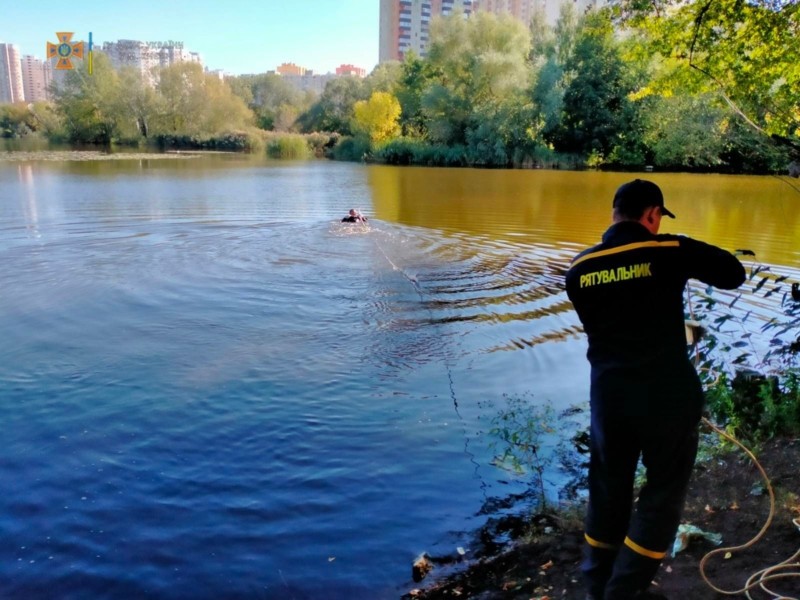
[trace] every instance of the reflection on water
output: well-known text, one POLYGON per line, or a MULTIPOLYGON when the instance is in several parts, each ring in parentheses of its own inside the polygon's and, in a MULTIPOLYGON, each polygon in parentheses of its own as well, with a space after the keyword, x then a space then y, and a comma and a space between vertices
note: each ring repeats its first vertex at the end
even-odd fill
POLYGON ((20 188, 24 195, 23 210, 25 217, 26 226, 31 237, 39 237, 39 233, 37 228, 38 218, 38 212, 33 175, 33 170, 30 164, 19 165, 18 170, 20 188))
POLYGON ((399 248, 393 238, 379 241, 395 259, 387 258, 395 268, 397 261, 407 265, 401 269, 422 295, 421 306, 428 311, 430 324, 469 322, 473 325, 463 335, 467 337, 481 337, 481 353, 525 347, 548 341, 555 341, 579 334, 581 330, 570 317, 572 308, 563 291, 563 275, 568 267, 568 257, 551 249, 536 246, 528 247, 484 240, 478 246, 466 238, 450 240, 450 244, 443 244, 441 239, 427 240, 428 246, 421 245, 430 235, 422 233, 414 238, 418 245, 413 251, 417 257, 436 257, 436 263, 429 268, 409 261, 409 247, 399 248), (509 331, 524 325, 524 335, 508 337, 509 331))
MULTIPOLYGON (((576 251, 596 241, 606 224, 611 193, 626 174, 523 172, 371 167, 326 162, 278 163, 240 155, 205 155, 193 161, 23 162, 0 164, 0 287, 0 421, 4 459, 0 464, 0 537, 0 597, 46 597, 55 585, 68 597, 259 597, 394 598, 411 587, 410 562, 423 550, 449 556, 457 546, 469 547, 469 532, 485 522, 484 508, 527 488, 528 480, 495 468, 489 428, 508 398, 552 405, 559 413, 586 401, 588 382, 584 337, 563 289, 563 274, 576 251), (368 226, 341 224, 338 219, 353 205, 371 216, 368 226)), ((800 276, 795 215, 778 179, 657 176, 685 232, 730 247, 751 247, 793 282, 800 276), (764 231, 744 231, 743 224, 760 223, 764 231), (710 200, 692 203, 690 192, 710 200)), ((776 313, 775 298, 742 299, 738 305, 763 321, 776 313)), ((557 483, 562 474, 556 464, 547 478, 557 483)))
MULTIPOLYGON (((620 184, 637 176, 625 173, 459 169, 372 167, 368 171, 376 214, 384 219, 405 224, 522 242, 542 243, 557 249, 577 248, 595 244, 609 223, 613 193, 620 184)), ((663 189, 667 205, 677 216, 677 220, 663 219, 662 232, 685 234, 729 249, 746 248, 754 250, 759 260, 766 263, 800 267, 800 193, 795 181, 777 177, 671 174, 655 173, 646 175, 663 189)))

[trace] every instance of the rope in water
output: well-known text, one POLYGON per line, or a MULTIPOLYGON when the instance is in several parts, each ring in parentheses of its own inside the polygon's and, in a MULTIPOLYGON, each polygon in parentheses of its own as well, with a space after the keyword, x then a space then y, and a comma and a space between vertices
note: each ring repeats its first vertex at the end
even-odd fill
POLYGON ((377 241, 378 240, 373 239, 375 245, 384 257, 389 263, 395 271, 399 271, 414 287, 418 294, 422 297, 423 293, 416 278, 412 277, 406 273, 403 269, 397 266, 386 253, 381 246, 377 241))
MULTIPOLYGON (((729 553, 744 550, 756 544, 765 534, 771 525, 775 514, 775 494, 769 477, 753 452, 732 436, 703 417, 702 422, 719 435, 741 448, 755 464, 764 480, 770 499, 770 508, 768 517, 761 529, 750 541, 740 545, 719 548, 707 553, 700 562, 699 567, 701 575, 706 584, 718 593, 725 595, 735 595, 744 594, 751 600, 750 590, 758 587, 766 593, 772 596, 773 600, 800 600, 796 597, 783 595, 768 588, 765 583, 790 578, 800 578, 800 549, 793 555, 782 562, 755 572, 747 580, 743 588, 736 590, 725 590, 714 585, 705 573, 705 565, 712 557, 722 554, 729 558, 729 553)), ((407 278, 421 296, 422 291, 417 280, 411 277, 394 263, 376 240, 375 245, 392 267, 407 278)), ((699 350, 695 344, 695 364, 699 363, 699 350)), ((800 517, 791 521, 800 531, 800 517)), ((452 388, 452 375, 447 364, 449 377, 454 400, 455 396, 452 388)), ((694 319, 691 302, 688 302, 691 319, 694 319)))
MULTIPOLYGON (((476 459, 474 454, 468 449, 470 441, 459 407, 459 401, 457 396, 453 373, 453 369, 450 357, 446 354, 443 361, 447 375, 449 392, 455 414, 462 424, 464 437, 464 452, 475 466, 475 477, 480 480, 480 486, 485 499, 487 492, 487 485, 478 473, 481 465, 476 459)), ((372 238, 376 247, 395 271, 399 271, 412 285, 419 296, 420 300, 424 302, 426 293, 421 286, 416 277, 410 275, 390 258, 376 238, 372 238)), ((429 307, 428 310, 432 315, 432 311, 429 307)))
MULTIPOLYGON (((400 267, 391 259, 374 237, 373 241, 376 247, 392 267, 395 271, 399 271, 412 285, 422 301, 424 301, 424 292, 416 278, 409 275, 405 270, 400 267)), ((460 419, 462 419, 459 409, 458 399, 457 399, 452 371, 448 358, 446 356, 444 362, 447 373, 449 389, 455 412, 460 419)))

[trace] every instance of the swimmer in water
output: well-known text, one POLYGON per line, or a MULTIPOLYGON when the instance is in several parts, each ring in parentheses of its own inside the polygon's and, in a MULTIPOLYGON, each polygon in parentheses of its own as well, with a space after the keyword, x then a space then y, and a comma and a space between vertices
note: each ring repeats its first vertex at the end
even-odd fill
POLYGON ((352 223, 366 223, 367 218, 360 213, 357 209, 350 209, 348 216, 342 218, 341 222, 352 223))

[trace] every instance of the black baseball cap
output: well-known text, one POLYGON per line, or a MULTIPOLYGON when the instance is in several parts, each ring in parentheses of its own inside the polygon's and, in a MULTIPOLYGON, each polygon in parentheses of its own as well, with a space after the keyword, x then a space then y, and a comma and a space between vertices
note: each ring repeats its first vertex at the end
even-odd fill
POLYGON ((664 202, 663 195, 659 187, 654 182, 638 179, 632 181, 624 184, 618 188, 615 194, 612 207, 619 209, 624 213, 634 214, 640 213, 647 208, 657 206, 661 209, 662 214, 674 219, 675 215, 664 206, 664 202))

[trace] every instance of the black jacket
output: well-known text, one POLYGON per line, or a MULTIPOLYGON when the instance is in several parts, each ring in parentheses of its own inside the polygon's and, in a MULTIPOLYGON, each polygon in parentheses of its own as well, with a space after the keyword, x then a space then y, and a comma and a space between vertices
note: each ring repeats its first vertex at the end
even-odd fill
POLYGON ((687 281, 692 278, 722 289, 735 289, 745 281, 745 270, 736 257, 722 249, 684 236, 651 234, 644 226, 636 222, 621 222, 613 225, 604 233, 601 243, 581 253, 574 259, 566 277, 566 289, 588 336, 589 346, 587 356, 591 364, 593 383, 607 371, 614 369, 640 370, 644 367, 665 373, 684 372, 689 365, 685 335, 683 294, 687 281))

